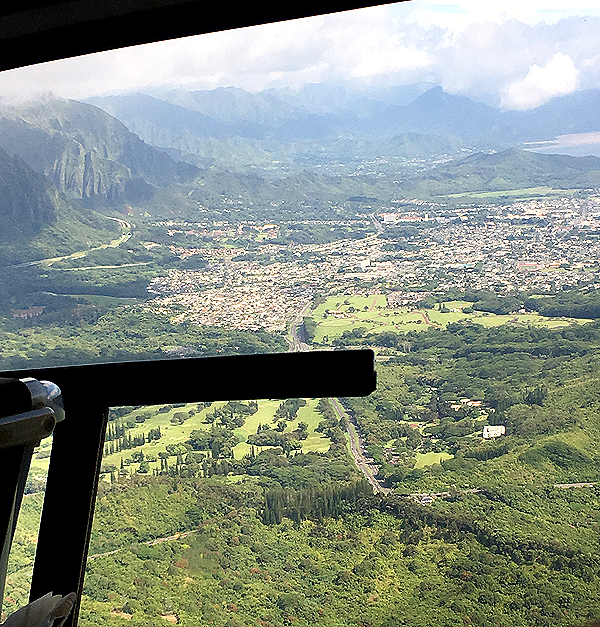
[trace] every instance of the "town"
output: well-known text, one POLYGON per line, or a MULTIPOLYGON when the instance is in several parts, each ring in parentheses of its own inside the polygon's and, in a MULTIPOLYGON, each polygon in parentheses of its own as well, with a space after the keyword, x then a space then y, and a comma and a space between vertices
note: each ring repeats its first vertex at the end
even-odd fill
MULTIPOLYGON (((371 225, 371 234, 357 239, 344 237, 323 243, 285 242, 290 223, 224 222, 209 224, 172 221, 160 223, 171 238, 179 233, 198 240, 198 246, 173 244, 170 251, 183 258, 197 255, 206 261, 206 267, 198 270, 173 269, 153 281, 149 289, 154 296, 147 305, 150 309, 170 314, 174 323, 185 321, 228 328, 283 332, 293 319, 317 297, 369 294, 385 291, 389 306, 411 305, 432 294, 443 294, 451 290, 486 290, 502 295, 518 293, 549 294, 572 288, 597 287, 600 283, 600 198, 543 198, 504 204, 486 204, 458 207, 409 202, 402 209, 373 211, 368 206, 352 220, 328 221, 303 221, 303 227, 329 228, 371 225)), ((144 242, 148 248, 161 246, 154 242, 144 242)))

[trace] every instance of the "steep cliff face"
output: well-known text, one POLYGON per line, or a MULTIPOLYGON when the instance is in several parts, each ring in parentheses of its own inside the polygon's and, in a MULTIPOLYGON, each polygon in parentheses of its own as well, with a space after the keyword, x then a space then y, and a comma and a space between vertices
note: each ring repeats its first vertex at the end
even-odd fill
POLYGON ((9 154, 19 156, 37 172, 48 177, 58 189, 78 198, 98 196, 111 201, 150 194, 152 187, 166 187, 172 183, 192 180, 198 170, 189 164, 177 163, 166 154, 146 144, 119 121, 97 107, 71 100, 45 100, 17 108, 3 109, 0 114, 0 146, 9 154))
POLYGON ((9 155, 4 151, 0 149, 0 241, 7 241, 19 235, 32 235, 56 220, 56 209, 58 198, 57 190, 44 176, 37 173, 18 157, 9 155))

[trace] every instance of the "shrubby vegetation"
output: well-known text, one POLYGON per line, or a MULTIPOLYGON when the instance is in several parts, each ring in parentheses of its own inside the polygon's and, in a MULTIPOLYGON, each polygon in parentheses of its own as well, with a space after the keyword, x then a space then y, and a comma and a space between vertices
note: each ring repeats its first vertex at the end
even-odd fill
POLYGON ((116 308, 105 310, 95 307, 85 307, 78 312, 81 317, 77 319, 64 319, 61 324, 37 324, 35 320, 0 320, 3 341, 0 347, 0 363, 2 369, 16 369, 29 366, 34 359, 37 367, 80 363, 103 362, 124 360, 165 358, 187 355, 191 356, 260 353, 281 351, 287 346, 283 337, 271 335, 265 332, 228 330, 199 326, 188 323, 172 324, 168 316, 150 312, 139 305, 126 308, 116 308))
MULTIPOLYGON (((366 399, 343 399, 351 419, 359 426, 382 483, 394 492, 374 496, 354 466, 346 445, 345 422, 326 398, 318 401, 318 431, 330 440, 328 451, 299 453, 307 429, 299 417, 304 401, 292 398, 274 405, 272 421, 247 436, 248 454, 240 460, 232 457, 238 430, 257 413, 257 403, 200 404, 194 409, 173 405, 158 409, 174 427, 189 424, 192 412, 204 412, 202 429, 191 428, 188 440, 163 447, 155 460, 142 453, 138 438, 165 444, 163 432, 147 426, 150 414, 138 407, 112 410, 107 446, 119 447, 131 461, 104 471, 113 479, 101 485, 92 544, 81 617, 81 625, 164 625, 168 620, 183 625, 203 624, 274 627, 297 625, 392 627, 399 624, 552 625, 587 625, 600 614, 598 529, 599 487, 560 487, 556 484, 600 481, 597 444, 600 431, 598 323, 553 330, 512 326, 490 327, 460 323, 404 335, 361 333, 352 342, 393 348, 393 357, 378 366, 378 390, 366 399), (506 435, 488 442, 480 438, 483 424, 505 425, 506 435), (423 494, 439 493, 429 506, 417 502, 423 494)), ((80 326, 78 332, 100 346, 108 325, 125 346, 159 340, 169 346, 171 323, 135 307, 105 312, 92 324, 80 326)), ((245 335, 185 326, 176 328, 214 350, 228 350, 245 335)), ((10 594, 17 604, 25 598, 26 540, 20 537, 20 562, 11 573, 10 594)), ((44 328, 31 324, 32 337, 44 328)))
MULTIPOLYGON (((133 478, 101 490, 91 553, 102 554, 89 562, 80 623, 84 625, 165 625, 166 618, 179 624, 340 626, 367 625, 379 626, 449 624, 493 625, 500 619, 504 625, 570 625, 587 623, 599 607, 596 559, 576 546, 566 546, 555 538, 538 541, 512 534, 502 535, 476 506, 472 514, 446 511, 443 505, 427 508, 398 497, 377 497, 365 492, 343 499, 344 507, 321 519, 317 510, 307 516, 298 516, 302 502, 325 504, 326 490, 309 492, 278 491, 253 482, 229 486, 218 478, 197 482, 133 478), (285 500, 295 509, 291 517, 265 521, 262 512, 271 512, 276 502, 285 500), (179 539, 156 542, 151 540, 190 531, 179 539), (120 547, 116 553, 103 555, 113 547, 120 547)), ((556 513, 577 495, 555 489, 555 501, 543 500, 556 513)), ((543 501, 541 495, 530 498, 532 509, 543 501)), ((494 504, 498 497, 492 494, 481 502, 494 504)))
MULTIPOLYGON (((378 390, 367 399, 344 399, 351 419, 359 425, 382 482, 394 492, 374 496, 350 459, 344 435, 346 425, 326 398, 318 401, 318 432, 330 438, 327 452, 299 453, 305 427, 297 420, 303 401, 292 398, 273 406, 273 421, 248 436, 249 453, 240 460, 230 455, 238 440, 235 432, 256 414, 257 403, 200 404, 194 409, 171 405, 156 410, 185 426, 192 411, 203 411, 204 428, 191 430, 188 440, 159 452, 160 470, 153 471, 128 431, 150 438, 149 413, 137 407, 112 410, 108 445, 124 447, 131 460, 126 468, 104 469, 113 479, 101 485, 92 540, 81 618, 81 625, 164 625, 168 620, 183 625, 298 625, 391 627, 399 624, 551 625, 587 625, 600 614, 598 526, 599 487, 560 487, 559 483, 598 482, 600 416, 598 324, 556 330, 457 324, 403 336, 393 358, 378 367, 378 390), (504 424, 507 434, 496 440, 481 439, 482 424, 504 424), (423 494, 439 493, 429 506, 417 502, 423 494)), ((11 571, 10 594, 16 603, 25 596, 26 541, 19 537, 20 563, 11 571)), ((388 335, 366 333, 358 341, 383 343, 388 335)))
POLYGON ((535 298, 530 298, 525 301, 525 306, 529 309, 536 311, 545 316, 581 318, 594 319, 600 318, 600 290, 592 290, 588 292, 570 291, 552 296, 535 298))

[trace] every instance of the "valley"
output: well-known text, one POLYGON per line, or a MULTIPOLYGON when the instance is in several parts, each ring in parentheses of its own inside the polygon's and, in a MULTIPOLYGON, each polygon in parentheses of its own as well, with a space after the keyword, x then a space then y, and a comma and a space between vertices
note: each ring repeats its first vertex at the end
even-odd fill
MULTIPOLYGON (((598 574, 600 401, 598 382, 600 363, 600 159, 523 151, 523 142, 549 141, 560 134, 550 103, 532 113, 504 112, 433 87, 407 103, 329 103, 289 102, 284 94, 221 89, 163 95, 131 94, 81 102, 57 99, 0 112, 0 170, 20 181, 21 198, 0 204, 0 219, 24 228, 0 232, 0 362, 5 370, 35 366, 250 353, 367 347, 375 350, 379 388, 368 398, 223 401, 202 390, 196 403, 110 409, 80 625, 164 625, 380 627, 470 624, 589 626, 600 617, 598 574), (27 213, 33 198, 40 211, 27 213)), ((8 613, 25 602, 50 446, 49 440, 35 454, 2 609, 8 613)))

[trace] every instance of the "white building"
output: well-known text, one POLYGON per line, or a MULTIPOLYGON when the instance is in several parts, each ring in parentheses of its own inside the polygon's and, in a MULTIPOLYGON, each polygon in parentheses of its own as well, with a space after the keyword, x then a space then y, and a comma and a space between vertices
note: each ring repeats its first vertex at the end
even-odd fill
POLYGON ((360 260, 358 263, 358 267, 359 266, 362 272, 363 272, 367 271, 365 270, 370 267, 371 263, 369 258, 365 258, 367 259, 360 260))
POLYGON ((483 427, 483 439, 491 439, 499 437, 506 433, 506 427, 503 425, 487 425, 483 427))

